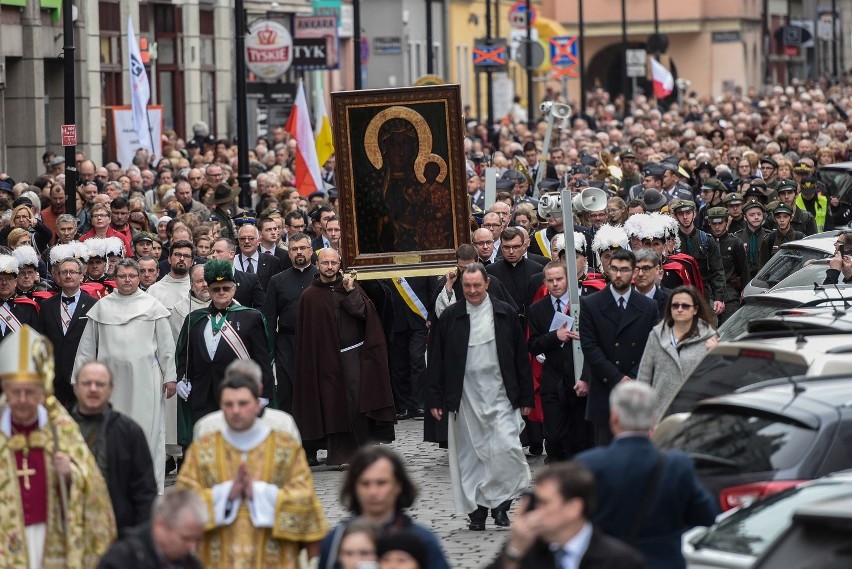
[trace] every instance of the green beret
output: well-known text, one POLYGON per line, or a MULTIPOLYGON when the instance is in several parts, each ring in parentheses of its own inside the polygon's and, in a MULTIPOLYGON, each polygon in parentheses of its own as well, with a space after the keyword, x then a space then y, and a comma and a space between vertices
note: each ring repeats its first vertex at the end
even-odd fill
POLYGON ((676 213, 684 211, 695 210, 696 208, 695 203, 690 200, 678 200, 670 205, 670 210, 676 213))
POLYGON ((773 215, 776 215, 780 213, 786 213, 792 216, 794 211, 787 204, 782 202, 778 202, 775 206, 772 211, 773 215))
POLYGON ((722 207, 713 207, 708 210, 707 215, 708 220, 720 219, 724 220, 728 218, 729 214, 726 208, 722 207))
POLYGON ((222 282, 227 281, 234 282, 233 270, 233 266, 230 261, 222 260, 211 260, 204 264, 204 278, 208 285, 218 282, 222 282))

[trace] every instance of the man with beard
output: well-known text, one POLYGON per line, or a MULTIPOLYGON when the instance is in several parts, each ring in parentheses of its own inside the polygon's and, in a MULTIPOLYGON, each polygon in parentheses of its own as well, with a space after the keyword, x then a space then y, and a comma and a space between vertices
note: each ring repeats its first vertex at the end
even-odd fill
POLYGON ((211 304, 207 307, 196 310, 189 314, 181 330, 176 348, 178 384, 178 392, 183 402, 179 403, 179 426, 178 441, 183 447, 191 443, 192 427, 201 417, 218 409, 219 387, 225 375, 225 370, 232 361, 250 359, 261 365, 263 381, 261 401, 265 406, 274 392, 274 380, 272 368, 273 357, 272 346, 265 319, 260 311, 240 305, 233 300, 236 290, 233 267, 230 262, 215 260, 204 264, 204 276, 211 298, 211 304))
POLYGON ((190 288, 189 269, 194 257, 194 246, 191 241, 181 240, 172 243, 169 254, 170 271, 161 279, 150 286, 146 292, 158 299, 169 311, 181 300, 187 297, 190 288))
POLYGON ((302 293, 313 281, 319 270, 311 263, 312 251, 310 239, 305 233, 297 233, 290 236, 288 254, 293 266, 271 278, 263 310, 270 328, 270 332, 275 334, 275 360, 278 385, 278 407, 289 414, 292 410, 293 390, 293 368, 295 356, 297 310, 302 293))
POLYGON ((357 448, 368 443, 375 427, 386 426, 395 423, 395 413, 389 375, 387 347, 380 319, 372 303, 351 275, 341 273, 339 253, 326 247, 318 252, 319 273, 314 277, 312 285, 303 292, 297 309, 293 405, 294 417, 304 440, 317 445, 325 444, 328 451, 327 465, 346 465, 357 448), (337 326, 329 327, 329 322, 335 322, 337 326))
POLYGON ((612 255, 607 270, 610 283, 608 287, 580 300, 581 304, 579 330, 582 351, 590 372, 586 417, 594 426, 594 439, 597 446, 609 444, 612 439, 609 423, 609 393, 619 382, 635 379, 647 339, 658 318, 657 302, 640 293, 635 294, 631 284, 636 272, 636 258, 631 251, 619 249, 612 255))

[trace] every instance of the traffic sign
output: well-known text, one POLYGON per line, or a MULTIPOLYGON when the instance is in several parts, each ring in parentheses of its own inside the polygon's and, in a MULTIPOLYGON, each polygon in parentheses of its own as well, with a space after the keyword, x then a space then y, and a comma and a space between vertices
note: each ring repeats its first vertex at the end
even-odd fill
POLYGON ((539 67, 544 61, 544 49, 540 43, 531 40, 530 42, 525 41, 520 44, 515 56, 515 61, 523 66, 527 66, 527 45, 531 51, 530 63, 531 63, 530 69, 533 70, 539 67))
POLYGON ((646 69, 647 51, 643 49, 628 49, 626 52, 626 75, 631 78, 636 77, 645 77, 647 72, 646 69))
POLYGON ((508 63, 508 47, 505 39, 477 39, 475 43, 473 51, 473 62, 475 68, 481 70, 489 68, 495 71, 506 71, 508 63))
POLYGON ((549 41, 550 51, 550 60, 551 66, 564 66, 576 65, 578 60, 576 36, 551 37, 549 41))
POLYGON ((68 146, 77 146, 76 124, 67 124, 65 125, 61 125, 61 143, 63 147, 68 146))
MULTIPOLYGON (((525 28, 527 24, 526 1, 518 1, 511 6, 508 14, 510 25, 515 28, 525 28)), ((531 15, 530 26, 534 25, 538 16, 537 9, 531 5, 530 8, 531 15)))

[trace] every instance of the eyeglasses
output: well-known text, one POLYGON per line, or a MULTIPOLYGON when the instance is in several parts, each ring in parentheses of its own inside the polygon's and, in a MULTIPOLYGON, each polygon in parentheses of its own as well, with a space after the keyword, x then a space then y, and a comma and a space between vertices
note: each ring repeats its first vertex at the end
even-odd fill
POLYGON ((290 249, 288 250, 297 252, 310 250, 312 248, 309 246, 302 246, 294 247, 292 246, 288 248, 290 249))
POLYGON ((139 274, 131 274, 127 274, 115 275, 116 280, 130 280, 134 279, 139 278, 139 274))
POLYGON ((175 253, 170 254, 177 259, 182 259, 187 260, 192 259, 193 256, 191 254, 175 253))
POLYGON ((681 303, 672 303, 670 307, 674 310, 687 310, 693 308, 694 306, 693 304, 681 303))
POLYGON ((61 276, 70 276, 77 275, 81 274, 80 271, 72 270, 64 270, 57 273, 61 276))
POLYGON ((484 224, 483 227, 486 228, 491 229, 496 228, 501 226, 501 224, 493 223, 489 223, 491 224, 484 224))
POLYGON ((522 243, 521 245, 515 245, 501 244, 501 248, 504 250, 509 251, 516 251, 522 248, 523 247, 522 243))
POLYGON ((253 241, 257 239, 256 237, 252 236, 245 236, 237 238, 241 241, 253 241))
POLYGON ((653 270, 654 269, 658 268, 658 265, 650 265, 640 266, 638 264, 636 268, 643 273, 647 273, 653 270))
POLYGON ((90 217, 95 218, 105 218, 110 217, 109 214, 99 213, 95 214, 94 214, 90 217))
POLYGON ((611 265, 609 268, 609 271, 617 274, 619 273, 623 274, 627 274, 632 273, 634 269, 630 267, 615 267, 611 265))

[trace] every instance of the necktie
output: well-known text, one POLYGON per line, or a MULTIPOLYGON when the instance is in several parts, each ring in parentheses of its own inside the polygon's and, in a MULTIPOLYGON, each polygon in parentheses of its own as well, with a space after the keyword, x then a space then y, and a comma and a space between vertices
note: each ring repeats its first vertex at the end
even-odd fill
POLYGON ((74 302, 74 297, 70 297, 62 296, 61 299, 62 303, 66 305, 71 303, 74 302))
POLYGON ((254 274, 255 272, 253 266, 251 257, 247 259, 248 265, 248 267, 246 272, 250 274, 254 274))
POLYGON ((558 312, 562 312, 562 304, 561 299, 557 298, 556 301, 556 311, 558 312))
POLYGON ((624 310, 626 306, 624 297, 622 296, 623 297, 619 297, 619 305, 620 309, 624 310))
POLYGON ((555 565, 556 569, 566 569, 570 567, 569 560, 570 562, 570 554, 562 548, 554 550, 555 565))

